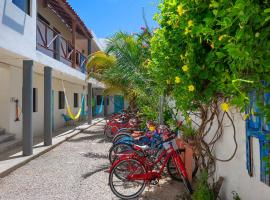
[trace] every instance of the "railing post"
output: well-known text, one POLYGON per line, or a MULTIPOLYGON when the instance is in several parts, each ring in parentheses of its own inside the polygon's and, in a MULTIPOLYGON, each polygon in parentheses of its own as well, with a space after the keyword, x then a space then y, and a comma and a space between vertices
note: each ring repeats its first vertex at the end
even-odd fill
POLYGON ((76 29, 77 25, 75 20, 73 20, 72 23, 72 45, 74 49, 72 55, 72 67, 75 68, 76 68, 76 29))
POLYGON ((59 61, 60 61, 61 57, 61 50, 60 52, 61 46, 61 37, 58 33, 58 35, 55 41, 55 59, 59 61))

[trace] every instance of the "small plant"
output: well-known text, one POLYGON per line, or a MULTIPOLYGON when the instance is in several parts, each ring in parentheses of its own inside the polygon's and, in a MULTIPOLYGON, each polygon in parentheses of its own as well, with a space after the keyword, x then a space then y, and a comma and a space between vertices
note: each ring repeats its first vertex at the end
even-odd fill
POLYGON ((196 135, 196 131, 192 126, 192 125, 188 123, 189 124, 183 124, 181 128, 181 130, 183 134, 183 136, 185 140, 194 139, 195 135, 196 135))
POLYGON ((213 191, 211 187, 208 183, 208 173, 205 171, 201 171, 203 172, 199 175, 196 186, 196 189, 193 195, 192 196, 192 200, 214 200, 215 198, 214 192, 213 191))
POLYGON ((241 199, 238 193, 234 191, 232 192, 233 196, 233 200, 241 200, 241 199))

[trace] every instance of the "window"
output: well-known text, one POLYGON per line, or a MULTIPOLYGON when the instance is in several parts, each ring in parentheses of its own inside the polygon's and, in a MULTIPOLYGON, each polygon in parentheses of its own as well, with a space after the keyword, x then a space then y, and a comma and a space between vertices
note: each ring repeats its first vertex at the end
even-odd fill
POLYGON ((30 15, 30 0, 12 0, 13 4, 14 4, 23 11, 27 14, 30 15))
POLYGON ((74 108, 78 108, 78 93, 74 93, 74 108))
POLYGON ((99 107, 102 103, 104 106, 103 96, 99 95, 97 95, 97 104, 99 107))
POLYGON ((33 88, 33 112, 38 112, 38 93, 37 88, 33 88))
POLYGON ((65 107, 65 95, 63 91, 59 91, 58 95, 59 97, 59 107, 58 105, 59 109, 64 109, 65 107))

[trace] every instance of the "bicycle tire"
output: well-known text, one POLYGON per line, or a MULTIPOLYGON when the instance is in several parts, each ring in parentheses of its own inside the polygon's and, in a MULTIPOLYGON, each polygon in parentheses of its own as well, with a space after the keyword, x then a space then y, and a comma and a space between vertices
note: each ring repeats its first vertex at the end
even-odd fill
POLYGON ((132 148, 132 146, 128 144, 123 143, 119 143, 117 144, 112 146, 109 150, 109 160, 111 164, 112 164, 114 160, 113 153, 115 153, 115 150, 118 150, 116 149, 120 147, 123 146, 121 147, 125 146, 130 148, 131 150, 132 148))
POLYGON ((179 166, 180 164, 178 163, 180 163, 178 155, 177 156, 175 159, 176 166, 178 171, 182 178, 183 182, 185 186, 185 187, 190 194, 193 194, 193 190, 191 185, 188 179, 186 179, 188 178, 183 176, 185 175, 183 175, 181 170, 179 166))
POLYGON ((123 137, 128 136, 126 137, 130 137, 132 136, 128 133, 119 133, 121 134, 117 134, 116 137, 115 135, 112 141, 112 143, 116 143, 118 141, 123 137))
MULTIPOLYGON (((122 164, 122 163, 128 161, 126 160, 124 160, 120 162, 115 166, 114 167, 111 172, 109 176, 109 184, 112 191, 116 196, 122 199, 128 199, 126 200, 133 199, 134 199, 141 195, 144 190, 146 186, 146 181, 144 181, 142 187, 135 193, 131 195, 127 196, 125 196, 117 191, 113 185, 113 176, 115 172, 115 170, 118 168, 116 167, 122 164)), ((142 168, 144 172, 142 173, 146 173, 146 169, 145 168, 138 160, 134 159, 129 159, 127 160, 133 161, 137 162, 142 168)))

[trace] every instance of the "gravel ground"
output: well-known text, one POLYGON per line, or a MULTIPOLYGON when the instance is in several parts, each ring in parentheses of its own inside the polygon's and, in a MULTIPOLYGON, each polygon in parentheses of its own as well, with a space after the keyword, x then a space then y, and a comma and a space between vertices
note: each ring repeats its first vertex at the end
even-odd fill
MULTIPOLYGON (((108 168, 109 164, 107 157, 108 148, 112 145, 104 139, 103 132, 104 123, 103 122, 94 126, 83 132, 49 152, 34 160, 12 173, 8 176, 0 180, 0 200, 114 200, 118 199, 112 193, 108 184, 108 173, 104 172, 108 168)), ((140 198, 142 200, 177 200, 181 199, 181 191, 184 191, 182 184, 169 180, 162 180, 159 186, 155 186, 148 188, 140 198)))

